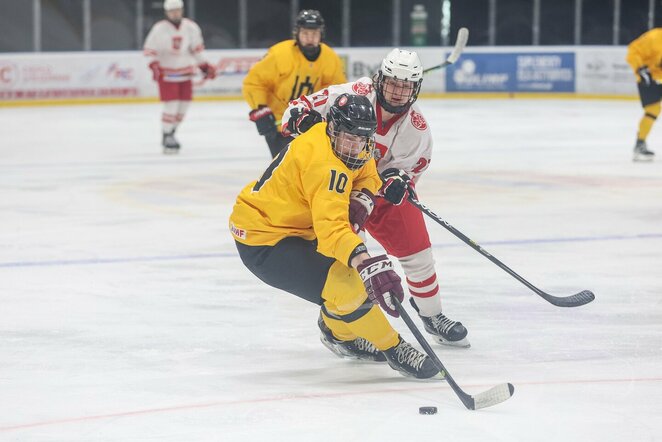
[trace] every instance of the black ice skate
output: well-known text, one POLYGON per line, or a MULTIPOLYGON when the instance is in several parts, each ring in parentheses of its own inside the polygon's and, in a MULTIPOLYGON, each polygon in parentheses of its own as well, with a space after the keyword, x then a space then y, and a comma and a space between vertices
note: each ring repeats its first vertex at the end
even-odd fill
POLYGON ((320 337, 321 342, 330 350, 339 357, 368 361, 385 362, 386 358, 382 352, 378 350, 375 346, 365 339, 360 337, 350 341, 341 341, 335 338, 330 330, 323 321, 321 314, 317 322, 321 332, 320 337))
POLYGON ((653 151, 648 150, 646 142, 641 140, 637 140, 634 148, 633 157, 633 161, 638 162, 646 162, 653 161, 655 155, 653 151))
MULTIPOLYGON (((470 344, 466 337, 468 333, 467 329, 459 322, 454 321, 448 318, 442 313, 431 317, 419 316, 423 322, 425 330, 432 335, 440 344, 451 346, 469 348, 470 344)), ((413 308, 418 312, 420 311, 411 297, 410 302, 413 308)))
POLYGON ((393 369, 399 371, 403 376, 425 379, 435 377, 444 378, 430 357, 419 351, 400 337, 400 341, 396 346, 386 350, 383 352, 389 364, 393 369))
POLYGON ((174 136, 174 130, 168 133, 163 133, 162 146, 163 144, 163 154, 175 154, 179 152, 180 147, 179 143, 174 136))

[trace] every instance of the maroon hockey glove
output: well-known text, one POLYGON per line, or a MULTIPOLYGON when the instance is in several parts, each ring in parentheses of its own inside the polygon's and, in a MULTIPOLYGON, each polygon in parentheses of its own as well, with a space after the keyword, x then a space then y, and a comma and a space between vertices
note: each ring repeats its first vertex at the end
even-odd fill
POLYGON ((352 190, 350 194, 349 213, 349 218, 350 224, 354 232, 358 233, 363 227, 374 207, 375 197, 368 189, 365 188, 360 191, 352 190))
POLYGON ((206 62, 199 65, 199 69, 203 72, 205 80, 206 79, 214 79, 216 76, 216 70, 214 66, 206 62))
POLYGON ((251 121, 255 122, 259 135, 268 135, 272 134, 277 131, 275 120, 272 110, 266 105, 261 105, 256 109, 252 110, 249 114, 249 117, 251 121))
POLYGON ((396 317, 400 316, 395 306, 391 300, 392 295, 396 297, 402 302, 404 298, 403 289, 401 283, 401 279, 393 269, 393 264, 385 254, 367 259, 357 266, 357 270, 365 286, 369 298, 373 303, 378 304, 390 315, 396 317))
POLYGON ((153 80, 157 82, 161 80, 163 77, 163 72, 158 61, 154 61, 149 64, 149 68, 152 70, 153 80))
POLYGON ((399 205, 405 201, 413 191, 410 185, 411 179, 403 170, 392 168, 384 171, 381 175, 384 182, 378 195, 384 198, 392 204, 399 205))
POLYGON ((318 123, 324 121, 324 119, 320 113, 313 109, 305 109, 301 110, 296 108, 291 111, 291 115, 287 124, 287 129, 290 133, 301 134, 309 130, 313 126, 318 123))

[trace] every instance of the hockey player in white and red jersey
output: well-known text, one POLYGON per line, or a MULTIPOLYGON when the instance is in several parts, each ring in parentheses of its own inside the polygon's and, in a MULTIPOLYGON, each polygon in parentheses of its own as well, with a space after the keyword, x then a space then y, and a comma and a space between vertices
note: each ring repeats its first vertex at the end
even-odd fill
POLYGON ((282 118, 284 135, 297 136, 326 118, 329 107, 340 94, 351 93, 367 96, 375 108, 378 124, 375 138, 377 168, 385 183, 376 196, 365 189, 360 192, 352 192, 350 208, 350 221, 356 231, 363 228, 384 247, 388 254, 397 257, 404 270, 412 304, 421 318, 427 331, 443 344, 460 347, 469 347, 466 328, 459 322, 451 320, 442 313, 441 299, 429 236, 421 211, 406 201, 421 175, 430 165, 433 143, 429 127, 416 102, 422 81, 423 70, 418 54, 394 48, 383 60, 379 72, 372 78, 364 77, 354 82, 331 86, 315 93, 292 101, 282 118))
POLYGON ((144 45, 144 54, 150 59, 149 67, 152 71, 154 81, 158 81, 160 98, 164 103, 162 118, 162 127, 163 131, 162 142, 164 153, 177 153, 181 146, 174 136, 175 131, 183 119, 192 99, 192 78, 200 68, 206 79, 213 79, 217 75, 214 66, 208 63, 203 56, 204 44, 200 27, 193 21, 183 17, 183 11, 184 5, 182 0, 165 0, 163 5, 166 18, 154 24, 146 38, 144 45))

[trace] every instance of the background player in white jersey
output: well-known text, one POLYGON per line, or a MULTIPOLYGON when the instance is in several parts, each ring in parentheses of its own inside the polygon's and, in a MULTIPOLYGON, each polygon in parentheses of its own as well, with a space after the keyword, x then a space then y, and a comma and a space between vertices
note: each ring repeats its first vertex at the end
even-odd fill
POLYGON ((383 59, 380 70, 372 79, 365 77, 353 82, 331 86, 316 93, 292 101, 283 116, 283 134, 295 136, 304 132, 318 122, 323 120, 322 116, 327 114, 329 105, 341 94, 347 92, 367 96, 375 107, 378 125, 376 135, 378 169, 385 182, 377 197, 367 192, 354 196, 353 203, 350 207, 350 218, 356 230, 363 227, 384 247, 387 253, 398 258, 406 275, 407 284, 412 297, 409 301, 419 314, 427 330, 441 343, 455 346, 468 347, 467 330, 462 324, 446 317, 442 312, 441 299, 428 232, 421 211, 406 202, 409 192, 429 165, 432 151, 432 140, 430 130, 416 102, 422 81, 422 66, 417 53, 398 49, 394 49, 383 59), (374 201, 374 209, 370 208, 370 201, 374 201))
POLYGON ((153 73, 153 79, 158 82, 160 98, 164 103, 162 118, 162 126, 163 130, 162 143, 165 153, 177 153, 180 145, 174 136, 175 131, 183 119, 192 99, 192 78, 199 68, 204 74, 205 78, 212 79, 216 76, 215 68, 206 61, 203 56, 204 44, 200 27, 193 21, 183 17, 183 11, 184 5, 182 0, 165 0, 163 4, 166 18, 154 24, 146 38, 144 45, 144 53, 150 60, 149 66, 153 73))

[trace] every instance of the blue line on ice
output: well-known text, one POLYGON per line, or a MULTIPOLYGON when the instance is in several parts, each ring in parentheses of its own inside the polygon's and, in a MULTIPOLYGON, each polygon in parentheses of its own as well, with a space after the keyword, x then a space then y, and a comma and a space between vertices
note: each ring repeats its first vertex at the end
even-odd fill
MULTIPOLYGON (((206 259, 232 258, 237 257, 234 247, 230 246, 232 251, 228 252, 173 255, 106 258, 71 259, 65 260, 26 261, 10 262, 0 262, 0 268, 37 267, 51 267, 127 263, 206 259)), ((480 244, 481 246, 502 245, 521 245, 555 243, 571 243, 601 241, 623 241, 645 239, 662 239, 662 233, 644 233, 632 235, 609 235, 590 237, 579 237, 536 239, 489 241, 480 244)), ((437 244, 432 247, 435 249, 464 246, 459 240, 455 243, 437 244)))

